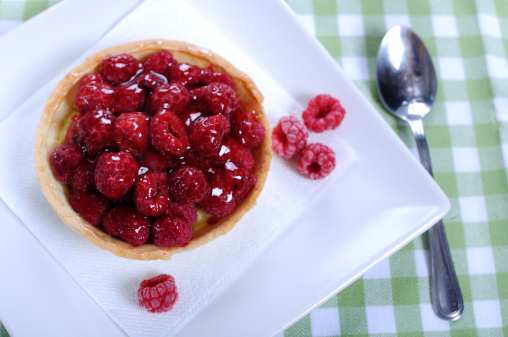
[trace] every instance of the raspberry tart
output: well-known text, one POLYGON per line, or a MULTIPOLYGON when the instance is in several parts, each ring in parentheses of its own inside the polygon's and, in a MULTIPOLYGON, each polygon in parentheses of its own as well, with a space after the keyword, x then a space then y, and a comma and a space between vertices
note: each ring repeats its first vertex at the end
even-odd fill
POLYGON ((62 79, 48 99, 37 130, 35 148, 36 171, 42 190, 53 208, 66 224, 98 246, 122 257, 141 260, 170 259, 173 254, 196 248, 230 231, 246 212, 254 206, 266 180, 272 157, 269 126, 262 105, 263 97, 252 80, 223 58, 206 49, 183 42, 163 40, 144 40, 111 47, 92 55, 62 79))

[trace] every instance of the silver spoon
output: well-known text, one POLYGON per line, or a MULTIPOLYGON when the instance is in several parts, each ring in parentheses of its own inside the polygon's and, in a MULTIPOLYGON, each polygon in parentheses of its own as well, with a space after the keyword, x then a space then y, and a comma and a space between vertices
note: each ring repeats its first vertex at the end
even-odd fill
MULTIPOLYGON (((432 170, 428 148, 424 132, 423 119, 431 109, 436 96, 437 86, 436 76, 432 61, 426 48, 421 40, 412 30, 397 25, 388 31, 381 42, 377 57, 377 85, 379 94, 384 105, 391 113, 408 123, 415 137, 420 160, 423 165, 432 176, 432 170)), ((464 307, 462 295, 454 268, 442 221, 440 221, 428 230, 429 235, 431 270, 431 290, 432 302, 434 310, 439 317, 448 320, 456 320, 460 318, 464 307)))

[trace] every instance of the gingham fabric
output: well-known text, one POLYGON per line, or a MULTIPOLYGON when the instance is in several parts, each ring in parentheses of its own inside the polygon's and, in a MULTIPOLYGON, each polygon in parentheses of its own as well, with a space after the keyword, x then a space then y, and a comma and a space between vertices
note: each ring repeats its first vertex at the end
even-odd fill
MULTIPOLYGON (((357 281, 303 318, 278 336, 508 336, 508 7, 507 0, 287 0, 303 25, 317 37, 389 124, 415 153, 413 137, 409 129, 385 111, 378 97, 375 82, 375 59, 380 42, 387 29, 398 24, 410 27, 422 38, 433 58, 439 79, 437 100, 432 111, 425 119, 425 129, 430 149, 435 178, 450 199, 452 207, 444 222, 465 303, 464 314, 459 321, 449 322, 438 319, 432 311, 428 275, 428 237, 423 235, 386 260, 382 261, 357 281)), ((26 19, 50 6, 53 2, 0 0, 0 35, 20 24, 26 19)), ((1 337, 8 335, 2 326, 1 337)))

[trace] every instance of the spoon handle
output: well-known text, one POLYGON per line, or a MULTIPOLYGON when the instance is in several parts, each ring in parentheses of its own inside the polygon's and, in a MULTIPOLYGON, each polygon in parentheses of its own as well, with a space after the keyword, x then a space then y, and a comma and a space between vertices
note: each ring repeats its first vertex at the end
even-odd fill
MULTIPOLYGON (((431 274, 431 290, 432 302, 434 310, 440 318, 453 321, 459 319, 463 311, 464 307, 463 299, 455 271, 444 228, 442 221, 440 221, 429 229, 430 258, 431 266, 430 270, 431 274)), ((408 121, 415 137, 420 160, 422 164, 432 176, 433 176, 428 147, 424 131, 422 118, 408 121)))

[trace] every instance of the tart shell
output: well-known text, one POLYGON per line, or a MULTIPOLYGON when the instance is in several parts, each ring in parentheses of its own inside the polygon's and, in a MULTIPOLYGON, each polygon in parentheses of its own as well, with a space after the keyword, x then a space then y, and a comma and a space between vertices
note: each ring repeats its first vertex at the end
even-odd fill
POLYGON ((90 56, 80 65, 67 74, 58 84, 47 100, 36 132, 34 157, 37 175, 42 191, 55 211, 66 224, 96 245, 121 257, 142 260, 170 259, 173 254, 194 249, 230 231, 248 210, 254 206, 267 178, 272 156, 269 124, 262 106, 263 97, 253 80, 222 57, 204 48, 184 42, 154 39, 132 42, 107 48, 90 56), (190 243, 184 247, 163 248, 150 244, 135 247, 110 235, 103 230, 90 224, 72 209, 68 200, 68 187, 58 182, 54 176, 48 160, 50 153, 55 146, 59 145, 59 134, 67 118, 74 110, 74 99, 79 86, 80 79, 87 74, 99 71, 102 59, 122 53, 128 53, 141 60, 151 54, 163 50, 171 51, 177 61, 192 64, 204 68, 212 65, 215 71, 224 72, 230 75, 237 86, 237 93, 241 100, 243 109, 249 111, 255 111, 259 123, 265 127, 266 135, 262 143, 251 150, 255 160, 255 165, 251 173, 256 177, 256 184, 246 198, 239 202, 234 212, 213 225, 209 225, 195 233, 190 243))

